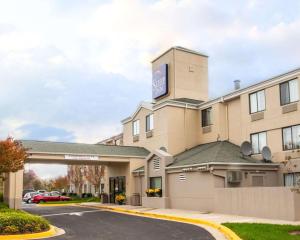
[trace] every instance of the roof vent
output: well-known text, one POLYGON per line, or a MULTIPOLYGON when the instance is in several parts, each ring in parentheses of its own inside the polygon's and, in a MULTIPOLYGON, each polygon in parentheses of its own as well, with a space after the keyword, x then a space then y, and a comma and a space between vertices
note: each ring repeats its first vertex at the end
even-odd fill
POLYGON ((239 90, 240 88, 240 82, 242 81, 238 80, 234 80, 234 90, 239 90))

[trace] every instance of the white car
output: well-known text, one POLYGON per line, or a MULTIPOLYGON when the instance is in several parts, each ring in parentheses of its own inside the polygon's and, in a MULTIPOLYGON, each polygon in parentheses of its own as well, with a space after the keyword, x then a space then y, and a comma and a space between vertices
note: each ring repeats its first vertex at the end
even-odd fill
POLYGON ((34 196, 40 193, 37 192, 29 192, 25 194, 23 198, 23 201, 27 203, 31 203, 34 196))

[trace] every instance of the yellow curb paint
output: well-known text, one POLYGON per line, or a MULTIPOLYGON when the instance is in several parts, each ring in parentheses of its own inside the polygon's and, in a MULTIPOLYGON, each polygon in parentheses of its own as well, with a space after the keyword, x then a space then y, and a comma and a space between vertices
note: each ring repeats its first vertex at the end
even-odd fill
MULTIPOLYGON (((122 213, 127 213, 135 215, 144 216, 163 219, 168 220, 173 220, 179 222, 196 224, 200 224, 209 226, 217 230, 223 234, 228 240, 243 240, 238 236, 230 229, 222 225, 209 221, 200 219, 196 219, 183 217, 179 217, 161 214, 153 213, 149 213, 132 210, 129 210, 121 208, 106 206, 93 206, 93 207, 105 209, 114 211, 122 213)), ((83 206, 85 205, 80 205, 83 206)))
POLYGON ((55 207, 60 206, 75 206, 79 204, 80 203, 65 203, 61 204, 37 204, 38 207, 50 207, 48 206, 52 207, 51 206, 55 207))
POLYGON ((50 229, 48 231, 37 233, 25 234, 7 235, 0 235, 0 240, 19 240, 24 239, 22 240, 31 239, 37 239, 41 238, 52 237, 56 235, 57 233, 57 228, 54 226, 50 225, 50 229))

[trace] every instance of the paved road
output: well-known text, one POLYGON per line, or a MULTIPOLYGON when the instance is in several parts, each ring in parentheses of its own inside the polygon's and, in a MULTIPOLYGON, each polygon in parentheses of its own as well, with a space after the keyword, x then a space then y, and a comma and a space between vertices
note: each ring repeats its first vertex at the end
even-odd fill
POLYGON ((61 207, 35 207, 34 206, 24 208, 25 211, 43 216, 49 220, 54 225, 65 230, 66 234, 50 239, 57 240, 67 240, 65 239, 79 240, 152 240, 214 240, 213 236, 205 230, 199 227, 194 225, 162 220, 140 217, 112 212, 99 209, 67 206, 61 207))

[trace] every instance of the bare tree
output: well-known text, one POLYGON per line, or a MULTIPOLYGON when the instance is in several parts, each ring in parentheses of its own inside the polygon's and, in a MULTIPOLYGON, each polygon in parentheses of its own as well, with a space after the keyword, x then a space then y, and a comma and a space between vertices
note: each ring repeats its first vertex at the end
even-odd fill
POLYGON ((104 176, 104 166, 98 165, 88 165, 86 169, 86 179, 94 186, 95 192, 98 192, 99 194, 99 189, 101 182, 101 181, 104 176))
POLYGON ((79 166, 75 165, 77 166, 70 166, 70 168, 68 170, 68 181, 75 186, 75 190, 81 195, 82 191, 82 187, 84 182, 84 168, 83 166, 79 166))

